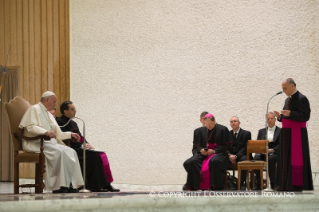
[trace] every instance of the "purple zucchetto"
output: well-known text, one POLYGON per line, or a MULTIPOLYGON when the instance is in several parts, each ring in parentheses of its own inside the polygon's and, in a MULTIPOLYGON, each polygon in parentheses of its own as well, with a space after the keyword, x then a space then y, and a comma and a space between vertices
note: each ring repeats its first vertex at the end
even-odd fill
POLYGON ((207 114, 203 117, 206 118, 210 118, 214 117, 214 115, 209 113, 210 114, 207 114))

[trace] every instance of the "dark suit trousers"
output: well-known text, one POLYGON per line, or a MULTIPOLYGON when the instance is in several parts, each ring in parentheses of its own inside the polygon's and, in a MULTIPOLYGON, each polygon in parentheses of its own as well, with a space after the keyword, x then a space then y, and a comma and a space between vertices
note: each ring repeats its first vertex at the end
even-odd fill
MULTIPOLYGON (((271 155, 268 155, 268 167, 270 183, 274 185, 276 181, 276 166, 278 158, 279 157, 275 154, 271 155)), ((266 156, 261 154, 255 154, 254 159, 254 160, 265 161, 266 161, 266 156)), ((260 184, 260 174, 258 170, 256 173, 257 186, 261 185, 260 184)))

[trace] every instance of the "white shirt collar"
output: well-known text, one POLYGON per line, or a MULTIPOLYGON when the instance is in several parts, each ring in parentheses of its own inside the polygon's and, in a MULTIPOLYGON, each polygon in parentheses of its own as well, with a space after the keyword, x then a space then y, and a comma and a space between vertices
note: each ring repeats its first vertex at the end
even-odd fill
POLYGON ((268 125, 268 131, 275 131, 276 127, 276 125, 274 125, 271 129, 268 125))
POLYGON ((238 134, 240 130, 240 127, 236 133, 235 131, 233 132, 238 134))

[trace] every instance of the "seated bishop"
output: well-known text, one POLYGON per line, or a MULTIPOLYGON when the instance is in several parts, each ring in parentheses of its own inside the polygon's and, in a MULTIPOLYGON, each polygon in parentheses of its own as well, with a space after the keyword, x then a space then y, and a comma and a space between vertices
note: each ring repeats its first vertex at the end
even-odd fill
MULTIPOLYGON (((109 162, 107 156, 104 152, 98 152, 86 150, 86 184, 88 188, 92 191, 97 192, 118 192, 121 190, 114 188, 110 183, 113 182, 113 178, 109 162)), ((62 131, 70 131, 79 135, 81 140, 78 142, 70 142, 70 147, 75 150, 79 158, 82 169, 83 167, 83 137, 78 127, 77 123, 71 119, 75 117, 76 111, 75 106, 72 101, 66 101, 61 104, 60 109, 62 116, 56 119, 62 131)), ((94 147, 87 143, 86 144, 86 148, 89 149, 94 150, 94 147)))

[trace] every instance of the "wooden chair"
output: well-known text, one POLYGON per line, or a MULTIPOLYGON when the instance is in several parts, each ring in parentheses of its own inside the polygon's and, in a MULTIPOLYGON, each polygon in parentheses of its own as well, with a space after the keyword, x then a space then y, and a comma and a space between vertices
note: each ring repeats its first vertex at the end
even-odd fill
POLYGON ((35 193, 42 193, 44 187, 43 178, 45 171, 45 157, 43 151, 43 145, 44 139, 49 140, 50 138, 44 135, 39 136, 35 137, 27 137, 23 136, 23 130, 18 127, 24 114, 31 106, 28 102, 21 97, 17 96, 12 100, 8 103, 5 103, 5 105, 9 119, 10 124, 11 138, 14 148, 14 194, 19 194, 19 187, 35 187, 35 193), (35 184, 27 184, 19 185, 19 163, 36 163, 35 178, 35 184), (22 138, 28 140, 33 140, 40 139, 40 153, 24 152, 22 148, 22 138))
MULTIPOLYGON (((263 170, 266 165, 266 162, 264 161, 256 161, 246 160, 237 163, 238 173, 238 190, 240 190, 241 174, 241 170, 248 170, 246 173, 246 176, 247 188, 250 189, 249 176, 249 170, 258 170, 260 171, 260 182, 263 182, 263 170)), ((254 153, 266 153, 266 140, 249 140, 247 144, 247 158, 249 158, 249 154, 254 153)), ((263 189, 263 186, 261 186, 261 189, 263 189)))

